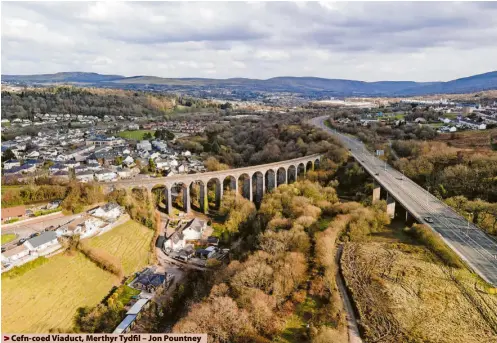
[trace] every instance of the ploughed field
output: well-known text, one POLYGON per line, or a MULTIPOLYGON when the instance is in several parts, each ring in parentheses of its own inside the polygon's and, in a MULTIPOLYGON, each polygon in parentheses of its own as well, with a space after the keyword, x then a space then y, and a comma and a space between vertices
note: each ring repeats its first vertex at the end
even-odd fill
POLYGON ((353 296, 360 313, 359 321, 367 333, 364 341, 369 342, 377 340, 383 341, 462 342, 497 342, 497 295, 487 294, 483 283, 466 269, 449 268, 424 247, 401 237, 403 232, 383 232, 371 241, 363 243, 350 243, 345 246, 341 263, 348 286, 352 290, 353 296))

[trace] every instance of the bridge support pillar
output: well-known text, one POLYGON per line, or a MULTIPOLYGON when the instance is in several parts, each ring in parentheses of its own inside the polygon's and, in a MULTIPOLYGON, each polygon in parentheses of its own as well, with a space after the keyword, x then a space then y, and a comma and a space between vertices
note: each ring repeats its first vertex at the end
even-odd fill
POLYGON ((252 203, 253 199, 253 193, 252 176, 249 176, 248 183, 248 189, 249 199, 252 203))
POLYGON ((190 189, 189 185, 185 187, 183 187, 183 209, 185 213, 189 213, 191 211, 190 194, 190 189))
POLYGON ((208 213, 208 200, 207 193, 208 195, 207 185, 206 183, 202 183, 200 186, 200 197, 199 201, 200 205, 200 208, 203 213, 208 213))
POLYGON ((223 184, 221 183, 216 185, 216 192, 215 197, 216 207, 219 209, 221 207, 221 203, 223 195, 223 184))
POLYGON ((374 202, 380 200, 381 187, 380 186, 375 180, 373 184, 373 189, 372 202, 374 202))
POLYGON ((171 193, 171 189, 166 187, 165 189, 166 197, 165 195, 166 201, 166 211, 168 215, 172 215, 173 213, 172 198, 171 193))
POLYGON ((410 227, 411 226, 413 226, 411 225, 417 221, 415 219, 410 212, 406 210, 406 215, 405 219, 406 225, 410 227))
POLYGON ((388 192, 387 194, 387 214, 391 217, 389 218, 394 218, 395 216, 395 200, 388 192))

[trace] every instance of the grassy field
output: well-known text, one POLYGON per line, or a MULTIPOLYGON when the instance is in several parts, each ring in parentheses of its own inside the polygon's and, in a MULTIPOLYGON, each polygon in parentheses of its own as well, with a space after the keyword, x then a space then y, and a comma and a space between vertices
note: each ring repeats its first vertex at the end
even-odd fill
POLYGON ((127 130, 129 131, 123 131, 118 134, 118 136, 126 139, 135 140, 142 140, 144 135, 147 133, 151 133, 153 136, 155 132, 155 130, 135 130, 131 131, 127 130))
POLYGON ((488 342, 497 340, 496 332, 492 329, 496 322, 497 296, 475 291, 476 277, 465 269, 450 269, 424 247, 414 241, 397 228, 391 229, 386 228, 376 234, 366 243, 350 244, 345 247, 342 265, 348 286, 352 289, 352 294, 358 294, 354 298, 362 314, 361 321, 368 329, 370 339, 383 336, 386 341, 461 342, 488 342))
POLYGON ((8 191, 11 190, 15 190, 20 189, 23 187, 19 185, 2 185, 1 190, 1 194, 3 194, 8 191))
POLYGON ((50 329, 57 329, 68 332, 72 327, 72 321, 77 308, 83 306, 93 306, 100 302, 115 284, 119 281, 116 277, 100 268, 80 254, 69 256, 59 254, 49 259, 47 263, 30 270, 19 276, 12 278, 2 276, 2 331, 12 333, 48 333, 50 329))
POLYGON ((490 130, 475 130, 459 132, 452 134, 447 133, 438 135, 435 140, 439 141, 443 141, 451 146, 458 148, 469 148, 485 150, 491 150, 490 143, 490 137, 497 137, 497 129, 490 130))
POLYGON ((131 220, 123 224, 100 236, 88 239, 89 246, 102 249, 121 260, 125 274, 128 275, 141 269, 148 264, 150 252, 150 242, 155 232, 131 220))
POLYGON ((1 237, 1 243, 2 245, 8 243, 12 241, 16 238, 16 235, 14 234, 2 234, 1 237))

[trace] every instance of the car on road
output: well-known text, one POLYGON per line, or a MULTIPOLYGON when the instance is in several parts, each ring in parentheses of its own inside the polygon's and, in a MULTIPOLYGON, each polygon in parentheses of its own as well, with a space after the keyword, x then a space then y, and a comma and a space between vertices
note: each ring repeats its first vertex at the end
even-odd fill
POLYGON ((39 236, 40 234, 41 233, 37 232, 32 234, 28 237, 30 238, 33 238, 39 236))
POLYGON ((430 217, 425 217, 424 220, 429 223, 434 223, 433 219, 430 217))
POLYGON ((17 245, 21 245, 28 239, 26 238, 22 238, 18 241, 17 245))
POLYGON ((379 176, 379 172, 377 172, 373 175, 378 176, 379 176))
POLYGON ((2 254, 3 253, 6 251, 6 247, 2 247, 1 250, 2 254))

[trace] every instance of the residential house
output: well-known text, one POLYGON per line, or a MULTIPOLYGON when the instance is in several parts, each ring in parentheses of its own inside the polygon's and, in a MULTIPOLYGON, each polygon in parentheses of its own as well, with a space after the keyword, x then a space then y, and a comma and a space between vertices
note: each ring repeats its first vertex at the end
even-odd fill
POLYGON ((96 218, 89 217, 83 217, 75 220, 66 225, 62 226, 56 230, 57 236, 68 236, 79 235, 83 238, 87 237, 92 236, 99 232, 101 228, 105 226, 104 222, 96 218))
POLYGON ((53 180, 54 179, 60 181, 67 181, 70 179, 70 175, 68 171, 61 170, 56 172, 52 175, 53 180))
POLYGON ((64 171, 68 172, 69 171, 69 167, 66 165, 61 163, 57 163, 49 167, 49 171, 52 175, 53 174, 60 171, 64 171))
POLYGON ((158 288, 164 285, 166 280, 166 275, 161 273, 156 273, 151 269, 147 268, 144 272, 140 273, 137 277, 132 283, 132 287, 136 289, 142 290, 147 292, 152 293, 158 288))
POLYGON ((183 163, 177 167, 178 174, 179 173, 184 173, 188 172, 189 168, 187 164, 185 163, 183 163))
POLYGON ((4 162, 4 169, 8 169, 6 170, 16 167, 20 167, 20 165, 21 165, 19 160, 8 160, 4 162))
POLYGON ((119 178, 124 179, 128 179, 132 177, 134 173, 133 172, 131 169, 127 168, 117 168, 117 170, 116 171, 119 177, 119 178))
POLYGON ((137 144, 137 150, 150 151, 152 150, 152 146, 150 142, 146 140, 143 140, 137 144))
POLYGON ((156 167, 159 170, 163 170, 169 167, 169 161, 160 159, 159 159, 155 161, 156 167))
POLYGON ((33 238, 27 240, 24 244, 30 251, 37 251, 35 252, 41 251, 54 246, 59 243, 58 242, 56 233, 52 231, 48 231, 41 234, 40 235, 33 238))
POLYGON ((2 207, 1 212, 1 220, 2 222, 16 218, 20 218, 19 219, 24 217, 26 213, 26 207, 23 205, 19 205, 21 206, 17 206, 8 208, 2 207))
POLYGON ((123 213, 124 212, 122 207, 115 203, 108 203, 90 212, 93 216, 107 220, 109 220, 113 221, 120 217, 123 213))
POLYGON ((109 170, 101 170, 94 173, 97 180, 98 181, 109 181, 117 179, 117 173, 113 171, 109 170))
POLYGON ((134 159, 130 156, 127 156, 123 161, 123 165, 124 164, 129 167, 130 165, 131 167, 134 163, 134 159))
POLYGON ((29 251, 27 247, 23 245, 21 245, 13 248, 2 253, 2 262, 7 263, 12 263, 24 257, 29 255, 29 251))
POLYGON ((94 181, 94 172, 89 170, 85 170, 87 171, 80 171, 75 173, 75 177, 78 181, 86 183, 87 182, 94 181))
POLYGON ((40 152, 39 152, 35 150, 33 151, 32 151, 26 155, 26 158, 38 158, 40 156, 40 152))
POLYGON ((178 251, 186 247, 186 246, 189 241, 193 241, 200 240, 204 231, 206 227, 206 222, 197 218, 195 218, 190 221, 184 224, 180 224, 174 233, 170 235, 164 244, 164 249, 167 250, 178 251))

